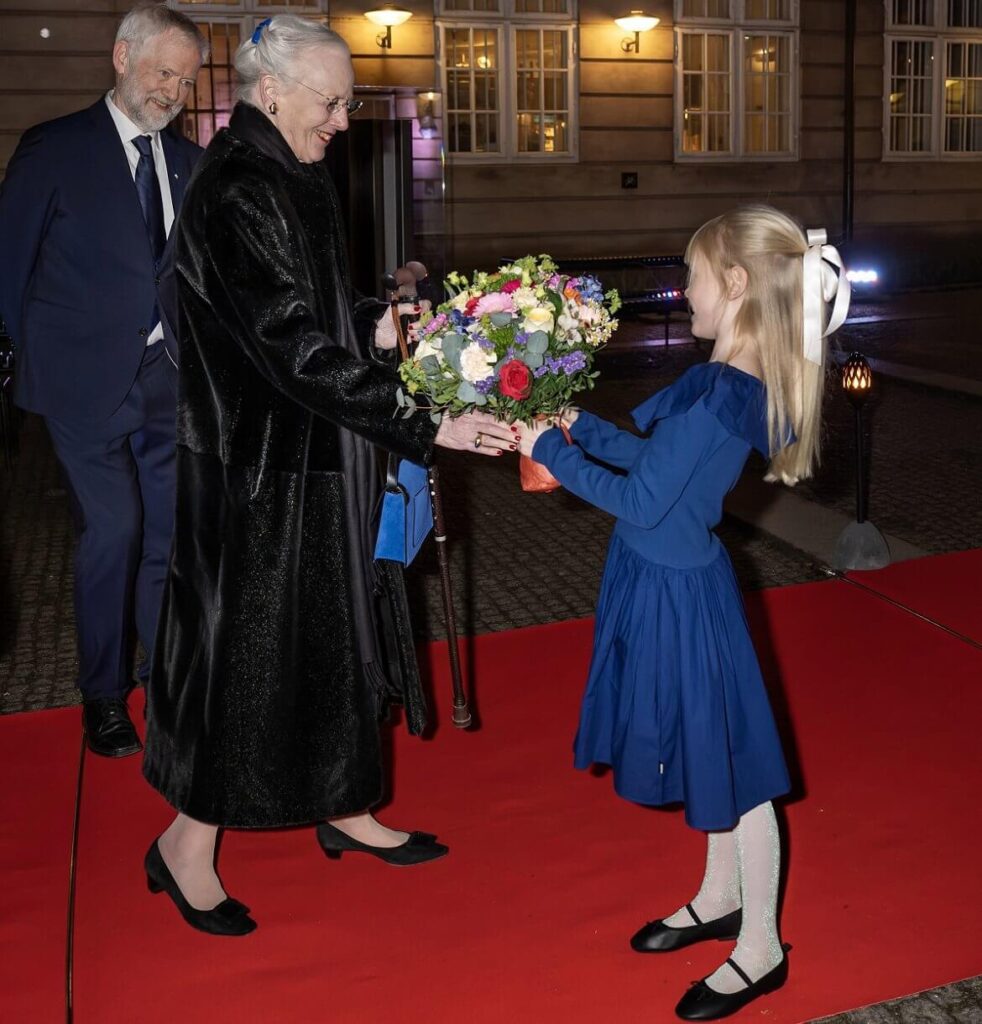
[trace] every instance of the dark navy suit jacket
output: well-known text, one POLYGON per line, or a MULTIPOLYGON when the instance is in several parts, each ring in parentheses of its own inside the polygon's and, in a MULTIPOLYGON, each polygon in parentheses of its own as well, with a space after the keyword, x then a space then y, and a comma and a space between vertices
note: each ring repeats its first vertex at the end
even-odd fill
MULTIPOLYGON (((122 143, 103 97, 93 107, 28 129, 11 160, 0 193, 0 311, 16 349, 15 402, 23 408, 69 421, 95 421, 107 418, 121 405, 136 376, 153 323, 162 274, 154 265, 142 211, 122 143)), ((176 218, 193 166, 203 151, 191 142, 165 131, 161 135, 176 218)), ((164 319, 165 342, 176 361, 176 344, 164 319)))

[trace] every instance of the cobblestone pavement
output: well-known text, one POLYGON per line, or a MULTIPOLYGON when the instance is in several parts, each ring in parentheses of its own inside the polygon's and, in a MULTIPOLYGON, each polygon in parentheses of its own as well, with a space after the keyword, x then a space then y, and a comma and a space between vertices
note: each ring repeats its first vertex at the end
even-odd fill
MULTIPOLYGON (((612 519, 564 492, 525 495, 518 486, 516 461, 451 453, 441 459, 458 627, 464 633, 495 631, 592 614, 612 519)), ((13 471, 0 469, 0 714, 76 703, 74 625, 71 591, 72 530, 58 470, 40 422, 28 416, 21 431, 21 453, 13 471)), ((869 516, 882 530, 934 553, 982 545, 982 399, 879 376, 865 421, 871 484, 869 516)), ((982 360, 975 342, 982 308, 982 291, 920 296, 853 306, 854 322, 839 332, 838 347, 899 363, 982 380, 982 360)), ((625 424, 631 408, 692 364, 708 358, 709 346, 690 342, 686 323, 672 323, 672 345, 664 346, 659 322, 625 323, 615 344, 603 357, 600 385, 582 401, 585 407, 625 424)), ((818 580, 823 573, 809 555, 727 516, 719 528, 744 589, 818 580)), ((975 979, 826 1019, 821 1024, 910 1024, 933 1021, 982 1024, 982 979, 975 979)), ((854 420, 833 378, 826 397, 826 427, 822 469, 797 492, 811 501, 849 513, 854 507, 854 420)), ((434 545, 427 545, 406 577, 419 637, 434 639, 444 634, 434 545)), ((748 472, 762 472, 762 464, 751 462, 748 472)))

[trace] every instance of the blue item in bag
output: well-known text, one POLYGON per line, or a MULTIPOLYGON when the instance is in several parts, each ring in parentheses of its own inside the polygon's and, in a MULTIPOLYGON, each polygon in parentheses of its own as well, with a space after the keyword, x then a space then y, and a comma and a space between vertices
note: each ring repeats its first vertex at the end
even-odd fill
POLYGON ((397 561, 408 567, 433 526, 433 522, 428 473, 426 469, 405 459, 399 460, 391 454, 388 459, 385 491, 383 497, 374 558, 397 561))

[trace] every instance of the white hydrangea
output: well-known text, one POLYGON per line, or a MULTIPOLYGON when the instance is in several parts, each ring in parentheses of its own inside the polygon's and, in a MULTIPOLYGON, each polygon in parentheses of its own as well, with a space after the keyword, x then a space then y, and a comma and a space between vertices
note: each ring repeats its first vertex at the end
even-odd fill
POLYGON ((523 312, 539 305, 538 298, 536 294, 536 290, 529 287, 521 287, 512 292, 512 298, 518 308, 523 312))
POLYGON ((490 376, 496 361, 496 353, 492 350, 485 350, 478 343, 474 342, 462 348, 460 355, 461 374, 464 379, 472 383, 485 379, 490 376))
POLYGON ((429 356, 435 356, 442 365, 444 362, 440 339, 423 338, 419 343, 415 352, 415 361, 420 362, 425 358, 429 356))

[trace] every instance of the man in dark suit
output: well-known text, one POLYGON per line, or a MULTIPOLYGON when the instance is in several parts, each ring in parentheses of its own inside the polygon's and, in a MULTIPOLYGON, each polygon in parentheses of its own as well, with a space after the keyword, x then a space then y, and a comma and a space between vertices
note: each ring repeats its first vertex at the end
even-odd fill
POLYGON ((108 756, 125 756, 141 749, 124 701, 130 685, 130 629, 133 621, 147 654, 152 648, 173 527, 176 384, 176 346, 157 309, 166 241, 200 148, 165 129, 183 108, 208 46, 191 20, 161 4, 133 9, 121 22, 113 52, 115 88, 90 108, 27 130, 9 165, 0 193, 0 308, 16 350, 15 402, 43 417, 67 482, 76 524, 75 593, 83 715, 90 750, 108 756))

